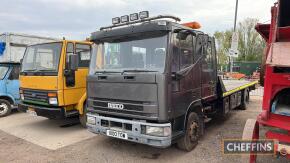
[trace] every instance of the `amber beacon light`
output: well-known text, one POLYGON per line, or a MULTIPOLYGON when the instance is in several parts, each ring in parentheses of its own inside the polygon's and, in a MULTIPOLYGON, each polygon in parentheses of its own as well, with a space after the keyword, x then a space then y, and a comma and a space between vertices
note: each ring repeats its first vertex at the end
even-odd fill
POLYGON ((182 24, 183 25, 193 29, 200 29, 201 27, 200 23, 196 22, 190 22, 182 24))

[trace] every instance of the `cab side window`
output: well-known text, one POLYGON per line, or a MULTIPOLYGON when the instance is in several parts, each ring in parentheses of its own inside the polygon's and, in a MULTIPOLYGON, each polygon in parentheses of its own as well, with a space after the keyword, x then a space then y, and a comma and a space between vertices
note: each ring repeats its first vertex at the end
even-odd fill
POLYGON ((203 42, 204 40, 203 45, 203 47, 204 51, 203 49, 204 61, 202 67, 204 72, 213 72, 214 67, 213 62, 213 55, 214 53, 211 39, 207 36, 205 36, 203 42))
POLYGON ((185 40, 179 40, 180 54, 180 69, 183 69, 188 67, 192 65, 193 63, 193 39, 192 35, 189 34, 185 40))
POLYGON ((69 43, 67 44, 66 55, 66 65, 68 65, 68 60, 69 56, 74 54, 74 44, 73 43, 69 43))
POLYGON ((91 50, 90 45, 84 44, 76 44, 76 53, 79 57, 79 63, 78 67, 89 67, 90 60, 91 54, 91 50))
POLYGON ((208 68, 212 70, 213 68, 213 58, 212 53, 213 55, 212 46, 211 42, 209 42, 208 41, 207 46, 206 61, 208 65, 208 68))
POLYGON ((195 62, 197 62, 198 58, 199 60, 202 55, 203 51, 203 35, 198 35, 197 40, 196 38, 195 52, 194 56, 195 62))
POLYGON ((9 76, 9 80, 18 80, 19 79, 20 67, 18 66, 14 66, 11 71, 10 75, 9 76))
POLYGON ((193 55, 193 41, 194 39, 192 35, 190 33, 185 39, 181 39, 179 38, 177 33, 174 33, 173 36, 173 49, 172 68, 172 72, 176 72, 183 69, 188 67, 192 65, 193 63, 194 58, 193 55))

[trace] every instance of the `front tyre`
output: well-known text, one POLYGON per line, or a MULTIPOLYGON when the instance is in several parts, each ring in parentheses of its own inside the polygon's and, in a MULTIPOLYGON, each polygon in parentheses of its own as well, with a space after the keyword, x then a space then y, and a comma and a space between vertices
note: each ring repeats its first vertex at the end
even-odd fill
POLYGON ((3 117, 9 115, 11 112, 11 108, 12 110, 10 102, 6 100, 2 99, 0 99, 0 117, 3 117))
POLYGON ((202 125, 201 119, 199 117, 197 113, 193 112, 191 112, 188 117, 187 120, 186 128, 186 132, 184 136, 179 140, 178 140, 177 144, 178 148, 182 149, 183 150, 188 152, 192 150, 197 146, 198 142, 199 139, 202 134, 203 129, 201 128, 205 125, 202 125))
POLYGON ((83 114, 81 115, 79 115, 79 119, 81 124, 84 128, 86 128, 87 118, 87 114, 86 116, 87 112, 87 110, 86 103, 83 107, 83 114))

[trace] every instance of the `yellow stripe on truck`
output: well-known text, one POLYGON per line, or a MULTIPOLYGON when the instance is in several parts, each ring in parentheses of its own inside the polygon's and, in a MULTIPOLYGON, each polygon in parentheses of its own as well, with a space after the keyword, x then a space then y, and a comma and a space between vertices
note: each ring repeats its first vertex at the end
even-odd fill
POLYGON ((255 81, 250 83, 237 88, 224 93, 223 92, 223 97, 225 97, 229 95, 244 89, 254 85, 259 83, 257 82, 259 81, 255 81))

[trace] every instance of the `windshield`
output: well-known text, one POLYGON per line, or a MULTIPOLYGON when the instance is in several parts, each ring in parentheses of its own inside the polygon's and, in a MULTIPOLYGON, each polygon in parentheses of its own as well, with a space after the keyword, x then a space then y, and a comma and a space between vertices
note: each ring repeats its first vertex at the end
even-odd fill
POLYGON ((9 68, 10 67, 6 66, 0 65, 0 80, 4 79, 5 76, 9 68))
POLYGON ((30 46, 27 49, 24 56, 22 64, 22 71, 57 71, 59 62, 62 44, 63 43, 57 42, 59 43, 52 43, 42 44, 30 46))
POLYGON ((162 34, 157 37, 145 37, 144 35, 142 40, 142 36, 137 38, 130 38, 114 40, 110 42, 103 42, 97 45, 97 50, 93 56, 93 60, 91 64, 91 69, 90 73, 103 72, 117 72, 130 71, 139 72, 137 71, 144 72, 164 72, 165 62, 167 51, 167 38, 168 38, 166 34, 162 34))

